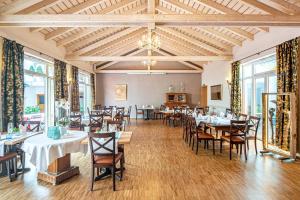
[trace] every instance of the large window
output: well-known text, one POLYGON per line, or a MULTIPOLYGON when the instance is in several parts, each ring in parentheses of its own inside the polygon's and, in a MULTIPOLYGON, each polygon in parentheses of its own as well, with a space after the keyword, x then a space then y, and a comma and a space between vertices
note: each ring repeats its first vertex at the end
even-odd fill
POLYGON ((89 115, 88 114, 88 108, 91 109, 91 87, 90 74, 79 71, 78 79, 79 81, 79 86, 80 104, 80 112, 84 113, 85 116, 89 115))
POLYGON ((53 125, 54 121, 54 79, 53 81, 54 70, 53 63, 47 61, 36 57, 31 55, 25 54, 24 65, 24 83, 25 87, 24 92, 24 120, 37 121, 41 121, 42 124, 47 125, 53 125))
MULTIPOLYGON (((262 93, 268 92, 269 93, 276 93, 277 83, 276 70, 275 72, 276 66, 276 55, 272 54, 259 59, 242 64, 241 70, 242 88, 242 111, 249 115, 253 115, 261 117, 262 115, 262 93)), ((260 130, 258 137, 260 137, 260 130)), ((260 128, 261 130, 261 125, 260 128)))

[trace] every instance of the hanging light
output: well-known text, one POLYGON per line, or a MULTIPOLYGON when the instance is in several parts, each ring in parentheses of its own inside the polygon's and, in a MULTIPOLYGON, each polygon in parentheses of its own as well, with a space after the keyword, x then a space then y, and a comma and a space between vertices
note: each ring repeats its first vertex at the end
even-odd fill
POLYGON ((142 64, 145 66, 153 66, 158 62, 154 60, 146 60, 141 62, 143 63, 142 64))
POLYGON ((160 38, 158 36, 151 32, 150 32, 146 34, 142 36, 142 37, 138 42, 138 44, 139 48, 144 49, 153 50, 157 50, 159 49, 161 45, 160 38))

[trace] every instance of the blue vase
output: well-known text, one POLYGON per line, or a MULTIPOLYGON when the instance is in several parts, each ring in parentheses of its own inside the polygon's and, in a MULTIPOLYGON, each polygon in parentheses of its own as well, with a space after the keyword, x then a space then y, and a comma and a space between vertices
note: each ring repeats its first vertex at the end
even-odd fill
POLYGON ((49 126, 51 127, 48 127, 47 136, 49 138, 53 138, 54 134, 55 136, 55 132, 57 128, 58 127, 53 126, 49 126))
POLYGON ((59 127, 56 127, 54 134, 52 138, 52 139, 57 140, 61 138, 61 135, 59 127))

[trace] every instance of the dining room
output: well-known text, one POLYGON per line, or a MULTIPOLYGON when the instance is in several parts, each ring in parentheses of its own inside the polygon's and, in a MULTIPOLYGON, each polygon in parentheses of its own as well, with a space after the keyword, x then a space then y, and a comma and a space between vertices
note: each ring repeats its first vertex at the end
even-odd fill
POLYGON ((300 2, 295 0, 29 0, 0 0, 0 186, 0 200, 26 199, 298 199, 300 179, 300 102, 300 2))

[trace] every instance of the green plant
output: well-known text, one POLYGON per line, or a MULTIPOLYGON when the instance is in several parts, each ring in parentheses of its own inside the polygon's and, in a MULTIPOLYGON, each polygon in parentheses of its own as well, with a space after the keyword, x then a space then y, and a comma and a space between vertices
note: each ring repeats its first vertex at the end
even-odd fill
POLYGON ((26 106, 24 110, 25 114, 33 114, 40 113, 40 110, 39 106, 27 106, 27 108, 26 106))
POLYGON ((70 122, 68 118, 65 117, 63 118, 58 121, 58 125, 62 126, 66 126, 69 125, 70 122))
POLYGON ((20 131, 20 129, 15 127, 14 129, 13 127, 13 132, 15 132, 15 133, 20 131))

